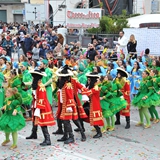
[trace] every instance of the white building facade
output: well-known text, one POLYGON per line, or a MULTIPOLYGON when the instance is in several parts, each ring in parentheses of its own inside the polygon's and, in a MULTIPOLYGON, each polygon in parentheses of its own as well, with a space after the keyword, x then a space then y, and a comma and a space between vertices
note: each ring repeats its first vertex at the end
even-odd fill
POLYGON ((46 19, 50 20, 53 25, 56 26, 60 24, 62 25, 66 25, 66 13, 67 9, 74 9, 78 7, 79 5, 83 4, 83 6, 88 7, 89 3, 88 5, 89 0, 46 0, 44 1, 45 5, 46 9, 45 8, 46 12, 46 19))
POLYGON ((160 0, 133 0, 134 5, 133 10, 134 13, 144 14, 159 13, 160 13, 160 0))

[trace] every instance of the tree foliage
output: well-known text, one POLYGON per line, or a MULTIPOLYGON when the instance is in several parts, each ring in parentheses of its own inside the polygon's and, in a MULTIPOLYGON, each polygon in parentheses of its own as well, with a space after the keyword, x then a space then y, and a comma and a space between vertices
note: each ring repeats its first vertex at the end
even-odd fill
POLYGON ((108 34, 115 34, 119 33, 120 30, 123 30, 123 28, 129 28, 127 17, 128 18, 135 16, 138 16, 138 14, 134 15, 127 15, 127 11, 126 10, 122 10, 122 14, 121 15, 103 16, 102 17, 100 20, 100 27, 98 28, 93 28, 86 30, 90 33, 95 33, 100 32, 108 34))

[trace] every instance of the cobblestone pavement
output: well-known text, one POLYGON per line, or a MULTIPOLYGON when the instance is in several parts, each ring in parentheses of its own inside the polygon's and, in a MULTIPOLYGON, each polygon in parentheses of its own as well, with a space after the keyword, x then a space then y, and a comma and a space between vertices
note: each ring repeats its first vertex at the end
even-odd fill
MULTIPOLYGON (((18 148, 13 151, 9 150, 11 143, 4 147, 0 146, 0 160, 5 160, 3 159, 12 160, 160 160, 160 123, 156 124, 152 124, 152 127, 148 129, 144 129, 143 127, 135 127, 135 125, 139 120, 138 110, 132 107, 131 112, 131 127, 129 130, 124 129, 125 125, 125 120, 122 116, 121 121, 121 125, 117 126, 115 131, 111 132, 104 133, 102 138, 98 139, 93 139, 92 137, 95 133, 91 129, 93 128, 88 125, 90 124, 85 123, 86 132, 85 133, 87 137, 87 142, 81 142, 80 139, 81 138, 79 133, 74 132, 76 143, 68 145, 64 145, 63 143, 55 141, 62 136, 60 135, 53 135, 52 132, 56 130, 57 126, 52 127, 48 128, 51 135, 52 145, 45 147, 38 146, 43 140, 41 129, 39 127, 38 134, 38 140, 26 140, 25 137, 31 134, 32 122, 28 122, 25 128, 19 132, 18 143, 18 148)), ((0 132, 0 143, 2 143, 4 139, 4 133, 0 132)), ((73 123, 73 128, 76 128, 73 123)), ((157 111, 160 111, 159 107, 157 111)))

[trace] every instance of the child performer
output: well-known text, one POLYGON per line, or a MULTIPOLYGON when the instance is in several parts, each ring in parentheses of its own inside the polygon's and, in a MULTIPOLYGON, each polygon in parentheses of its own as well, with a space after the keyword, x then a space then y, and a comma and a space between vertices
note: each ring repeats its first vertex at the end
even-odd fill
POLYGON ((25 127, 25 120, 22 115, 21 112, 22 99, 20 94, 18 92, 16 88, 8 88, 6 92, 5 106, 2 109, 4 110, 4 114, 2 116, 0 120, 0 130, 5 132, 5 140, 2 144, 2 146, 4 146, 10 142, 9 136, 11 132, 12 134, 13 143, 12 146, 10 148, 10 149, 14 149, 17 148, 17 140, 18 136, 17 131, 18 131, 25 127))
POLYGON ((2 72, 0 72, 0 96, 1 94, 0 99, 0 118, 2 116, 2 112, 1 109, 3 106, 5 94, 4 93, 3 83, 4 81, 4 74, 3 76, 2 72))
POLYGON ((84 91, 83 90, 82 95, 86 95, 90 97, 89 111, 88 114, 89 118, 89 122, 91 126, 94 126, 95 130, 96 128, 97 134, 92 137, 94 138, 98 138, 102 137, 102 135, 101 130, 99 126, 104 126, 103 117, 101 108, 100 103, 100 88, 98 87, 98 83, 100 77, 97 72, 93 72, 93 73, 86 74, 86 75, 88 79, 89 85, 88 83, 89 89, 88 91, 84 91))
POLYGON ((121 87, 120 91, 122 92, 124 98, 127 102, 127 104, 126 108, 122 110, 116 114, 116 120, 115 125, 120 125, 120 115, 125 116, 126 118, 126 124, 125 129, 129 129, 130 127, 130 84, 128 80, 127 81, 128 75, 128 73, 124 70, 121 68, 117 68, 117 78, 115 80, 117 84, 118 82, 121 86, 121 87))
POLYGON ((45 140, 41 143, 39 144, 42 146, 46 146, 51 145, 50 135, 48 131, 48 126, 52 126, 56 124, 55 123, 52 110, 48 100, 46 91, 45 87, 42 82, 42 77, 47 75, 45 73, 39 70, 33 70, 35 71, 30 71, 33 77, 33 81, 32 86, 34 98, 32 107, 33 113, 33 121, 32 132, 30 136, 25 138, 28 139, 37 139, 37 129, 38 125, 41 126, 41 129, 43 133, 44 139, 45 140))
POLYGON ((158 70, 152 69, 150 72, 151 79, 150 80, 152 81, 153 89, 155 92, 153 92, 153 95, 152 93, 151 98, 153 98, 155 103, 153 103, 155 104, 149 107, 151 108, 148 108, 151 116, 151 119, 149 120, 152 120, 154 124, 158 123, 160 119, 159 118, 158 112, 157 111, 155 107, 159 105, 160 103, 160 95, 158 94, 160 86, 159 83, 160 85, 160 77, 158 75, 158 70), (154 119, 154 115, 156 118, 157 119, 154 119))
POLYGON ((157 102, 150 96, 155 92, 153 89, 152 81, 149 78, 149 72, 150 71, 146 70, 142 73, 142 78, 143 78, 140 84, 140 88, 138 89, 139 91, 138 93, 134 98, 132 102, 132 103, 136 108, 137 106, 139 110, 140 122, 135 126, 142 126, 144 123, 144 116, 145 116, 147 123, 144 128, 146 129, 151 127, 149 114, 148 113, 148 108, 157 102))

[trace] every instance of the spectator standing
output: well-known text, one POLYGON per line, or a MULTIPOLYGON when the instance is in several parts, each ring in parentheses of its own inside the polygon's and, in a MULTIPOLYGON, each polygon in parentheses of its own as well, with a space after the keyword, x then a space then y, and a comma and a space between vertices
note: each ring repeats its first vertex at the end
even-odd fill
POLYGON ((42 48, 40 48, 39 57, 45 58, 46 56, 47 46, 47 42, 43 42, 42 44, 42 48))
POLYGON ((33 39, 29 36, 31 35, 27 34, 25 40, 24 39, 25 52, 26 50, 25 54, 25 56, 27 52, 32 50, 34 40, 33 42, 33 39))
POLYGON ((50 42, 49 43, 52 49, 54 49, 56 46, 58 42, 58 38, 55 31, 52 31, 52 35, 50 39, 50 42))
POLYGON ((95 59, 96 54, 97 55, 96 49, 95 51, 93 44, 90 44, 90 47, 86 55, 86 58, 90 60, 90 61, 94 61, 95 59))
POLYGON ((5 41, 3 42, 2 47, 5 48, 6 48, 7 52, 7 56, 12 57, 12 51, 14 46, 13 42, 10 37, 11 36, 7 36, 5 41))
POLYGON ((117 52, 119 55, 122 51, 125 55, 126 58, 127 56, 127 39, 124 34, 124 31, 120 31, 119 34, 118 42, 116 46, 117 52))
MULTIPOLYGON (((138 59, 137 58, 137 53, 136 55, 137 49, 136 51, 137 41, 135 40, 135 36, 132 34, 130 37, 129 42, 128 40, 127 47, 128 53, 129 53, 132 52, 131 54, 133 55, 133 51, 134 53, 134 58, 138 59)), ((133 58, 133 56, 131 57, 133 58)))
POLYGON ((143 57, 142 58, 143 65, 144 63, 146 66, 150 66, 152 61, 152 60, 149 55, 150 53, 150 49, 148 47, 145 51, 145 53, 143 57))
POLYGON ((22 24, 18 32, 19 34, 24 33, 22 34, 26 35, 26 31, 24 26, 22 24))

